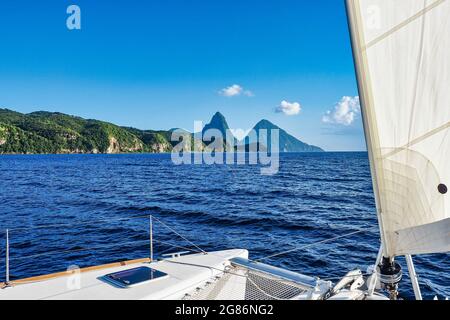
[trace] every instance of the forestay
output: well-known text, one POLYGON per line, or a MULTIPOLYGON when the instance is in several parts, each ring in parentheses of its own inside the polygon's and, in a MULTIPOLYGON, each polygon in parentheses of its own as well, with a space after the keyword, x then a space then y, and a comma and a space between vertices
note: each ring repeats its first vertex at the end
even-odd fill
POLYGON ((380 225, 385 255, 392 257, 397 255, 448 252, 450 248, 450 172, 450 0, 348 0, 347 5, 359 85, 365 131, 370 157, 380 225))

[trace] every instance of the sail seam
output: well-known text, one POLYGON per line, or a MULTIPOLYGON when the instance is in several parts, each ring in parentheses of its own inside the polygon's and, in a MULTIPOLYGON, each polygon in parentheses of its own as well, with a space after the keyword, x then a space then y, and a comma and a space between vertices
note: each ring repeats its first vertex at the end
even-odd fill
POLYGON ((382 156, 384 157, 381 158, 387 158, 392 156, 409 148, 438 133, 446 129, 450 128, 450 121, 445 124, 433 130, 432 130, 425 134, 415 139, 403 146, 395 148, 395 149, 388 153, 382 156))
POLYGON ((418 19, 430 11, 447 1, 448 0, 438 0, 432 4, 417 13, 403 22, 388 31, 370 42, 361 48, 362 51, 365 51, 380 42, 394 33, 400 30, 412 22, 418 19))

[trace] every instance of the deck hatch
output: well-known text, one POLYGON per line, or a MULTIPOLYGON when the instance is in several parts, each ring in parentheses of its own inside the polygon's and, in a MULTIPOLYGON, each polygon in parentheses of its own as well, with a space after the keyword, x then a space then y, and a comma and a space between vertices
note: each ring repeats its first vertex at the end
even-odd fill
POLYGON ((144 283, 150 281, 152 281, 163 278, 169 276, 165 273, 148 267, 138 267, 136 268, 130 269, 108 274, 102 277, 102 279, 111 284, 124 288, 130 287, 144 283))

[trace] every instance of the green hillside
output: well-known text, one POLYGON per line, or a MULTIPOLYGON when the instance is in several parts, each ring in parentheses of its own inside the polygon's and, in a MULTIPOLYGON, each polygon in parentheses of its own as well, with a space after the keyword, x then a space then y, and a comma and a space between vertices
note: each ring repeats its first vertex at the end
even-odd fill
POLYGON ((28 114, 23 114, 6 109, 0 109, 0 153, 79 153, 122 153, 145 152, 168 152, 173 148, 167 140, 170 136, 169 132, 152 132, 129 128, 124 128, 102 121, 85 119, 60 113, 42 112, 36 112, 28 114))
MULTIPOLYGON (((42 111, 24 114, 6 109, 0 109, 0 154, 51 154, 84 153, 156 153, 171 152, 179 142, 171 142, 172 133, 175 129, 164 131, 142 130, 129 127, 121 127, 110 123, 97 120, 87 119, 60 113, 42 111)), ((281 152, 319 152, 324 151, 318 147, 307 144, 290 135, 285 131, 266 120, 262 120, 254 128, 258 133, 261 128, 266 130, 279 129, 280 137, 279 143, 281 152)), ((178 130, 184 141, 190 141, 192 151, 212 151, 211 141, 198 141, 191 132, 178 130)), ((222 114, 216 113, 209 124, 203 129, 203 133, 210 129, 219 130, 224 136, 229 128, 225 118, 222 114)), ((267 146, 259 146, 257 150, 267 150, 267 146)), ((227 142, 223 141, 224 150, 227 142)), ((248 136, 245 141, 249 145, 248 136)), ((270 140, 268 145, 270 149, 270 140)))

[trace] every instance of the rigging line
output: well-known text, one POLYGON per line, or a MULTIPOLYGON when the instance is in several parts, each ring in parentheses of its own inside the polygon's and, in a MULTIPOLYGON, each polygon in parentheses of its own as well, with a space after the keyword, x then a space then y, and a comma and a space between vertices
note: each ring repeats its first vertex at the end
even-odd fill
POLYGON ((275 257, 304 249, 329 242, 336 240, 354 235, 365 232, 369 231, 367 230, 359 230, 350 233, 338 236, 313 243, 298 247, 278 253, 261 258, 252 261, 255 262, 259 262, 275 257))
POLYGON ((388 153, 382 156, 382 158, 387 158, 392 156, 419 143, 428 138, 446 129, 450 128, 450 121, 448 121, 448 122, 441 126, 436 128, 421 136, 409 142, 403 146, 395 148, 395 149, 388 153))
POLYGON ((80 252, 90 250, 100 249, 113 247, 116 246, 123 246, 135 244, 140 243, 148 243, 148 240, 139 240, 137 241, 124 242, 122 243, 105 245, 97 246, 93 247, 76 249, 60 250, 51 251, 33 255, 19 257, 10 259, 12 261, 22 260, 45 256, 57 253, 65 253, 80 252))
POLYGON ((148 215, 138 215, 136 216, 132 216, 123 218, 119 218, 115 219, 113 218, 93 219, 89 221, 76 223, 70 223, 54 224, 42 225, 27 227, 22 227, 9 229, 9 231, 21 231, 28 230, 41 229, 59 227, 70 226, 70 227, 82 225, 86 225, 98 222, 113 222, 118 221, 116 222, 123 221, 141 218, 147 218, 150 216, 148 215))
POLYGON ((207 254, 207 252, 188 239, 182 235, 166 224, 161 221, 161 220, 154 216, 152 216, 156 221, 160 223, 165 227, 176 234, 183 239, 191 244, 203 253, 206 254, 207 254))
MULTIPOLYGON (((193 250, 189 248, 181 246, 174 245, 168 242, 157 240, 155 239, 152 241, 160 243, 173 247, 197 253, 201 253, 201 252, 193 250)), ((24 257, 21 257, 13 260, 23 260, 27 258, 54 253, 59 252, 63 252, 65 251, 53 251, 53 252, 42 254, 24 257)), ((66 252, 74 252, 87 250, 96 249, 100 248, 101 247, 94 248, 96 247, 92 248, 87 248, 72 250, 67 250, 66 252)), ((34 281, 24 282, 21 280, 20 284, 30 283, 34 283, 39 281, 34 281)), ((123 243, 121 244, 117 244, 120 245, 125 245, 128 243, 123 243)), ((170 248, 164 251, 165 252, 172 249, 170 249, 170 248)), ((137 241, 139 242, 143 242, 145 241, 143 240, 141 241, 137 241)), ((145 240, 146 243, 148 241, 146 240, 145 240)), ((91 254, 95 255, 92 253, 91 253, 91 254)))
MULTIPOLYGON (((53 254, 60 253, 66 253, 79 252, 98 249, 114 247, 115 246, 121 246, 142 243, 147 243, 149 240, 140 240, 136 241, 124 242, 123 243, 104 245, 86 248, 75 249, 61 250, 57 250, 38 254, 13 258, 10 260, 14 261, 30 259, 53 254)), ((154 239, 153 241, 159 243, 167 245, 172 247, 190 251, 191 252, 200 253, 204 253, 200 251, 196 251, 186 247, 172 244, 172 243, 154 239)))
POLYGON ((435 2, 404 21, 391 29, 370 42, 361 48, 362 51, 365 51, 391 35, 419 18, 438 6, 446 2, 448 0, 439 0, 435 2))

